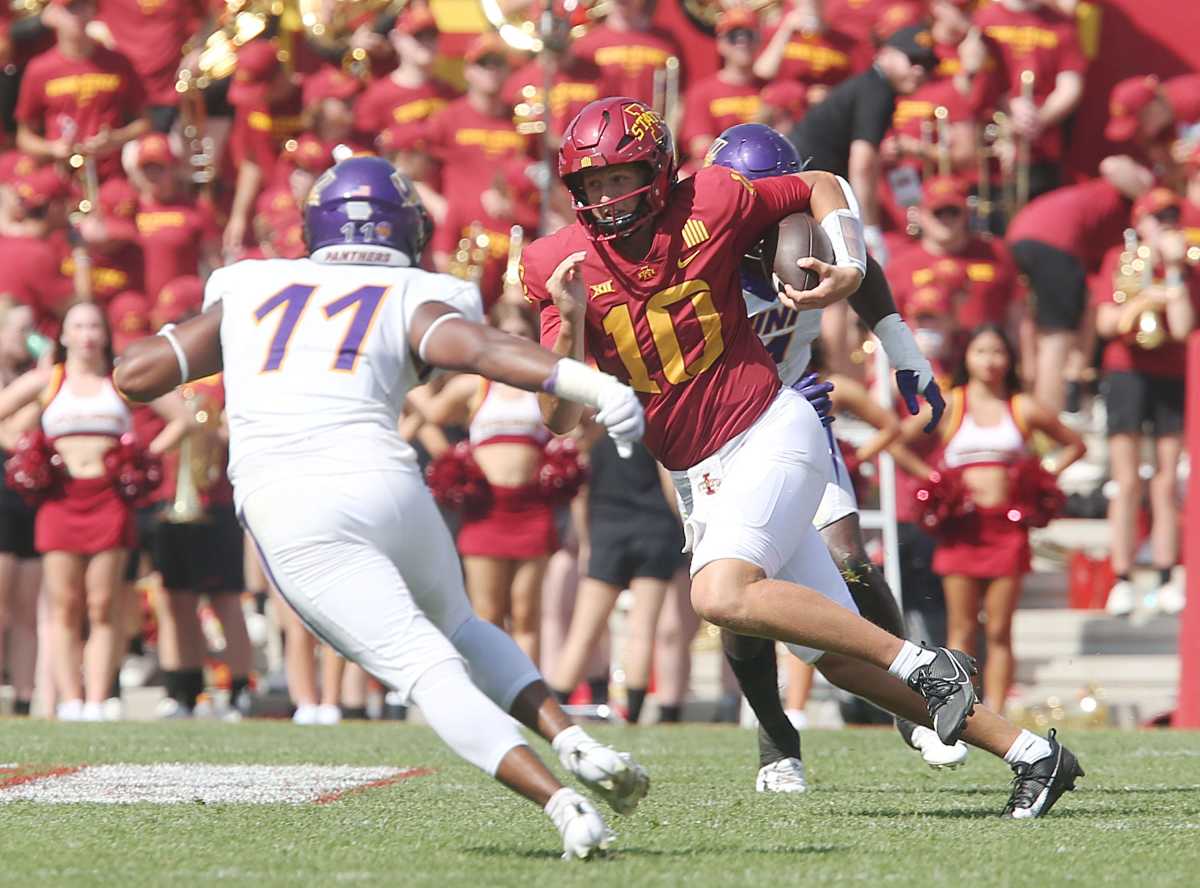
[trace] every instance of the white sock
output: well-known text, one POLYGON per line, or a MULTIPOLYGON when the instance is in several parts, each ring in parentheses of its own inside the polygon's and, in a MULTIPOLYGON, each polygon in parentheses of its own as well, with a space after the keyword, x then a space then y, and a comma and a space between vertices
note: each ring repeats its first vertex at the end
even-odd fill
POLYGON ((1004 761, 1011 766, 1020 762, 1031 764, 1051 754, 1051 748, 1047 740, 1027 730, 1023 729, 1004 756, 1004 761))
POLYGON ((936 651, 925 649, 908 641, 904 641, 900 650, 888 668, 889 673, 906 682, 915 670, 930 663, 936 656, 936 651))

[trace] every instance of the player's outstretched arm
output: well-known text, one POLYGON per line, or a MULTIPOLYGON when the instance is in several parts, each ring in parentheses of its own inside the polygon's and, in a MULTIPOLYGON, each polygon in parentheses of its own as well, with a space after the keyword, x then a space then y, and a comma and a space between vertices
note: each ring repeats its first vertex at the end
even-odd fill
POLYGON ((529 391, 542 392, 595 409, 597 420, 618 443, 640 440, 644 426, 643 410, 632 390, 614 378, 571 358, 563 358, 530 341, 467 320, 447 305, 431 302, 421 306, 414 312, 409 332, 409 345, 425 364, 444 369, 477 373, 487 378, 529 391))
POLYGON ((212 375, 221 370, 220 333, 222 308, 220 304, 178 325, 168 325, 156 335, 138 341, 129 346, 114 372, 114 384, 130 401, 150 402, 166 394, 182 383, 212 375))

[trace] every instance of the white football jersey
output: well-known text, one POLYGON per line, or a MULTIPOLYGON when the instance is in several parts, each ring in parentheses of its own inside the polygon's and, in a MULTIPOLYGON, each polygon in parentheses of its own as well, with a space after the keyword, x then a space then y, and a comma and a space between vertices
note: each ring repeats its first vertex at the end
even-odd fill
POLYGON ((397 424, 407 392, 420 383, 418 367, 407 338, 412 315, 421 304, 432 301, 448 303, 470 320, 482 320, 482 303, 477 287, 456 278, 415 269, 377 265, 324 264, 306 259, 245 260, 215 271, 206 284, 204 308, 224 305, 220 334, 230 438, 229 473, 238 507, 255 487, 277 479, 395 469, 413 470, 416 452, 398 435, 397 424))
POLYGON ((776 363, 780 378, 784 386, 790 387, 801 379, 811 360, 811 344, 820 336, 822 309, 798 311, 787 307, 777 300, 765 300, 747 290, 742 291, 753 328, 776 363))

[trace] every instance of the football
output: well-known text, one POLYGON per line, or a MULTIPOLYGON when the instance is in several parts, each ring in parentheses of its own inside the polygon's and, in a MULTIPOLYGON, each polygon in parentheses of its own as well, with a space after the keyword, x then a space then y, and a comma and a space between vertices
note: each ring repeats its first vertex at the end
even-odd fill
POLYGON ((801 268, 796 264, 799 259, 810 256, 830 264, 835 262, 832 246, 826 233, 812 216, 806 213, 797 213, 786 217, 778 223, 778 236, 764 242, 763 269, 765 276, 774 283, 776 290, 782 292, 784 282, 801 291, 815 288, 819 283, 819 278, 814 272, 801 268))

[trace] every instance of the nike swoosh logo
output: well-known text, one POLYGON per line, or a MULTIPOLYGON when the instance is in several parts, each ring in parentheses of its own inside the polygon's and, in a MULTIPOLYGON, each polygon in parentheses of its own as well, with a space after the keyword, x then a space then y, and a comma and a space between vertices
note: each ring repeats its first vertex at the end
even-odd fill
POLYGON ((702 250, 701 248, 692 253, 690 256, 677 260, 677 265, 679 269, 684 269, 697 257, 702 250))

